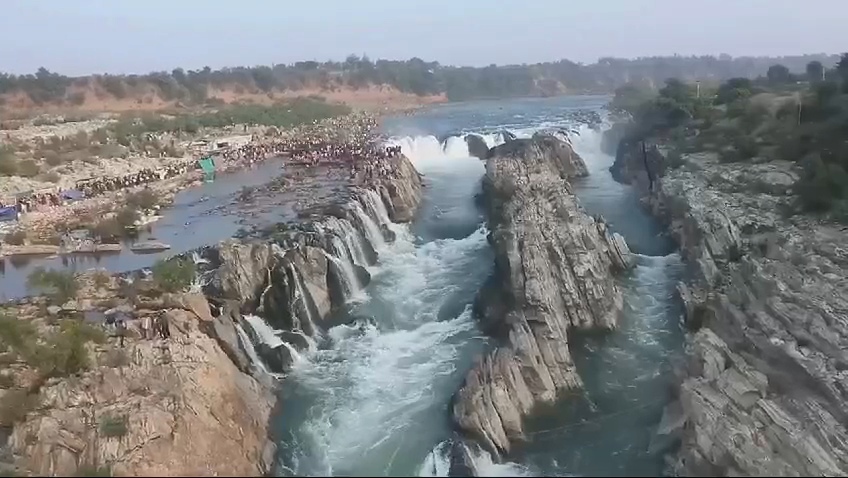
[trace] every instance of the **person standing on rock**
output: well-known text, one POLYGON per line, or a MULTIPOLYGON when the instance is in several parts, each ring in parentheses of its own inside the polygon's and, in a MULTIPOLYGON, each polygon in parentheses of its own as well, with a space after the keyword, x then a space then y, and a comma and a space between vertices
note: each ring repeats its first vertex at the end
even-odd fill
POLYGON ((161 339, 168 339, 170 336, 169 324, 167 319, 166 314, 162 313, 157 317, 157 328, 161 339))
POLYGON ((145 315, 142 319, 141 324, 141 328, 142 338, 145 340, 151 338, 152 326, 151 319, 149 315, 145 315))
POLYGON ((126 326, 125 319, 123 317, 116 319, 116 332, 119 339, 119 344, 122 349, 124 346, 124 341, 126 333, 126 326))

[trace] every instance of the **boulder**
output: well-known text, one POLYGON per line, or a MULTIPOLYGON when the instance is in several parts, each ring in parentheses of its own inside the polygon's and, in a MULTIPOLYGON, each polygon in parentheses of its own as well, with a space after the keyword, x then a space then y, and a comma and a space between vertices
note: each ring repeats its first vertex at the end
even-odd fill
POLYGON ((465 136, 465 142, 467 143, 469 154, 473 157, 485 160, 488 155, 489 148, 485 141, 481 136, 474 134, 469 134, 465 136))

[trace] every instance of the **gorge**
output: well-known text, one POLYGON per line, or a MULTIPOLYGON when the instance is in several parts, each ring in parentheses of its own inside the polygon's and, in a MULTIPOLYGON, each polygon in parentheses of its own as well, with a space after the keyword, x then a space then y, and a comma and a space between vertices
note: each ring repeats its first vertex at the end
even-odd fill
MULTIPOLYGON (((154 427, 156 433, 101 447, 103 457, 132 456, 135 445, 166 461, 180 452, 206 458, 229 450, 228 468, 202 470, 202 458, 185 463, 182 472, 313 476, 416 475, 424 476, 705 475, 839 475, 844 469, 841 336, 837 334, 846 315, 844 282, 845 258, 837 230, 799 217, 789 222, 777 213, 792 183, 792 169, 777 162, 739 168, 696 153, 672 168, 659 141, 649 151, 650 181, 640 149, 622 142, 615 156, 606 153, 620 138, 602 140, 602 129, 582 121, 601 108, 607 98, 583 97, 451 105, 391 119, 383 126, 391 144, 402 146, 393 177, 336 191, 321 205, 300 211, 297 219, 188 253, 199 266, 203 293, 162 301, 179 326, 179 347, 172 346, 173 370, 204 353, 220 376, 204 371, 204 387, 215 380, 240 384, 220 395, 198 386, 180 404, 200 403, 216 421, 158 405, 172 415, 182 413, 198 433, 247 437, 214 443, 154 427)), ((51 443, 32 444, 30 432, 83 416, 63 412, 25 422, 11 441, 31 456, 32 469, 73 472, 66 450, 76 442, 59 426, 51 443)), ((163 369, 139 358, 120 378, 106 373, 98 383, 113 383, 163 369)), ((80 408, 77 393, 62 384, 51 395, 67 409, 80 408)), ((155 474, 163 469, 137 460, 117 471, 155 474)), ((140 420, 146 431, 159 422, 152 417, 140 420)), ((174 372, 189 384, 198 376, 174 372)))

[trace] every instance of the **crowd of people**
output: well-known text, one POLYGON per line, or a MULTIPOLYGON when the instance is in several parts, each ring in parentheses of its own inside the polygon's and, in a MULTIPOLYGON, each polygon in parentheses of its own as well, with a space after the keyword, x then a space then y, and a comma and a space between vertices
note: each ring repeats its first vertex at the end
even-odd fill
MULTIPOLYGON (((372 179, 376 174, 389 175, 392 171, 383 160, 398 157, 402 154, 400 146, 385 146, 375 132, 378 123, 372 115, 356 114, 302 126, 264 138, 254 138, 249 144, 212 153, 216 169, 251 165, 272 156, 283 156, 291 164, 314 166, 323 164, 348 167, 352 178, 372 179)), ((130 188, 186 174, 190 170, 200 168, 198 160, 210 153, 199 153, 196 158, 170 164, 154 169, 147 169, 117 177, 106 177, 92 178, 77 182, 73 190, 40 191, 16 196, 13 203, 5 206, 14 206, 19 214, 63 205, 67 201, 98 196, 111 191, 130 188)), ((0 199, 0 209, 5 208, 0 199)))
POLYGON ((379 144, 378 138, 374 133, 377 124, 373 117, 366 115, 353 115, 315 123, 286 132, 284 138, 278 137, 262 141, 258 141, 225 151, 220 156, 224 161, 251 164, 271 156, 286 156, 291 163, 315 166, 321 164, 350 164, 362 161, 400 157, 401 151, 399 146, 384 146, 379 144))

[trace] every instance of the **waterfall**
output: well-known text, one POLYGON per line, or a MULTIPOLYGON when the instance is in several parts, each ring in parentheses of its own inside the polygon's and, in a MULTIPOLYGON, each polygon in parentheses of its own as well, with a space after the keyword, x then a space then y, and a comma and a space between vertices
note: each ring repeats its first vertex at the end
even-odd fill
POLYGON ((302 278, 294 265, 290 263, 288 265, 291 272, 296 294, 295 300, 299 300, 305 315, 304 319, 308 325, 308 330, 303 327, 303 322, 302 318, 298 317, 299 322, 301 323, 300 330, 304 332, 306 336, 310 336, 318 330, 315 326, 315 322, 313 314, 303 282, 302 278))
POLYGON ((357 202, 354 211, 355 213, 362 223, 367 237, 375 249, 380 249, 386 244, 379 226, 363 209, 361 205, 357 202))
POLYGON ((269 371, 261 358, 257 354, 252 341, 243 328, 240 323, 235 323, 235 325, 239 338, 241 344, 252 364, 256 369, 269 374, 269 371))
MULTIPOLYGON (((350 297, 362 288, 357 276, 353 268, 353 264, 349 259, 349 254, 343 253, 347 260, 339 258, 327 252, 322 249, 322 251, 327 258, 337 266, 341 273, 341 277, 345 290, 346 297, 350 297)), ((333 239, 333 248, 335 251, 345 251, 345 247, 339 238, 334 236, 333 239)), ((342 254, 341 252, 336 253, 342 254)))
POLYGON ((385 205, 379 194, 375 190, 367 189, 362 199, 364 202, 369 214, 375 218, 379 225, 391 225, 392 223, 385 205))
POLYGON ((245 315, 244 318, 257 340, 259 342, 266 345, 270 348, 275 348, 284 343, 276 334, 273 328, 268 325, 263 318, 255 315, 245 315))
POLYGON ((352 255, 351 259, 353 263, 362 266, 367 266, 369 265, 362 241, 361 235, 349 221, 341 220, 340 223, 341 229, 343 233, 342 238, 352 255))
POLYGON ((326 231, 334 236, 333 241, 334 254, 343 260, 347 260, 352 264, 357 264, 361 266, 365 266, 369 265, 360 234, 348 221, 332 217, 327 219, 326 231), (338 237, 339 243, 335 243, 338 237))

